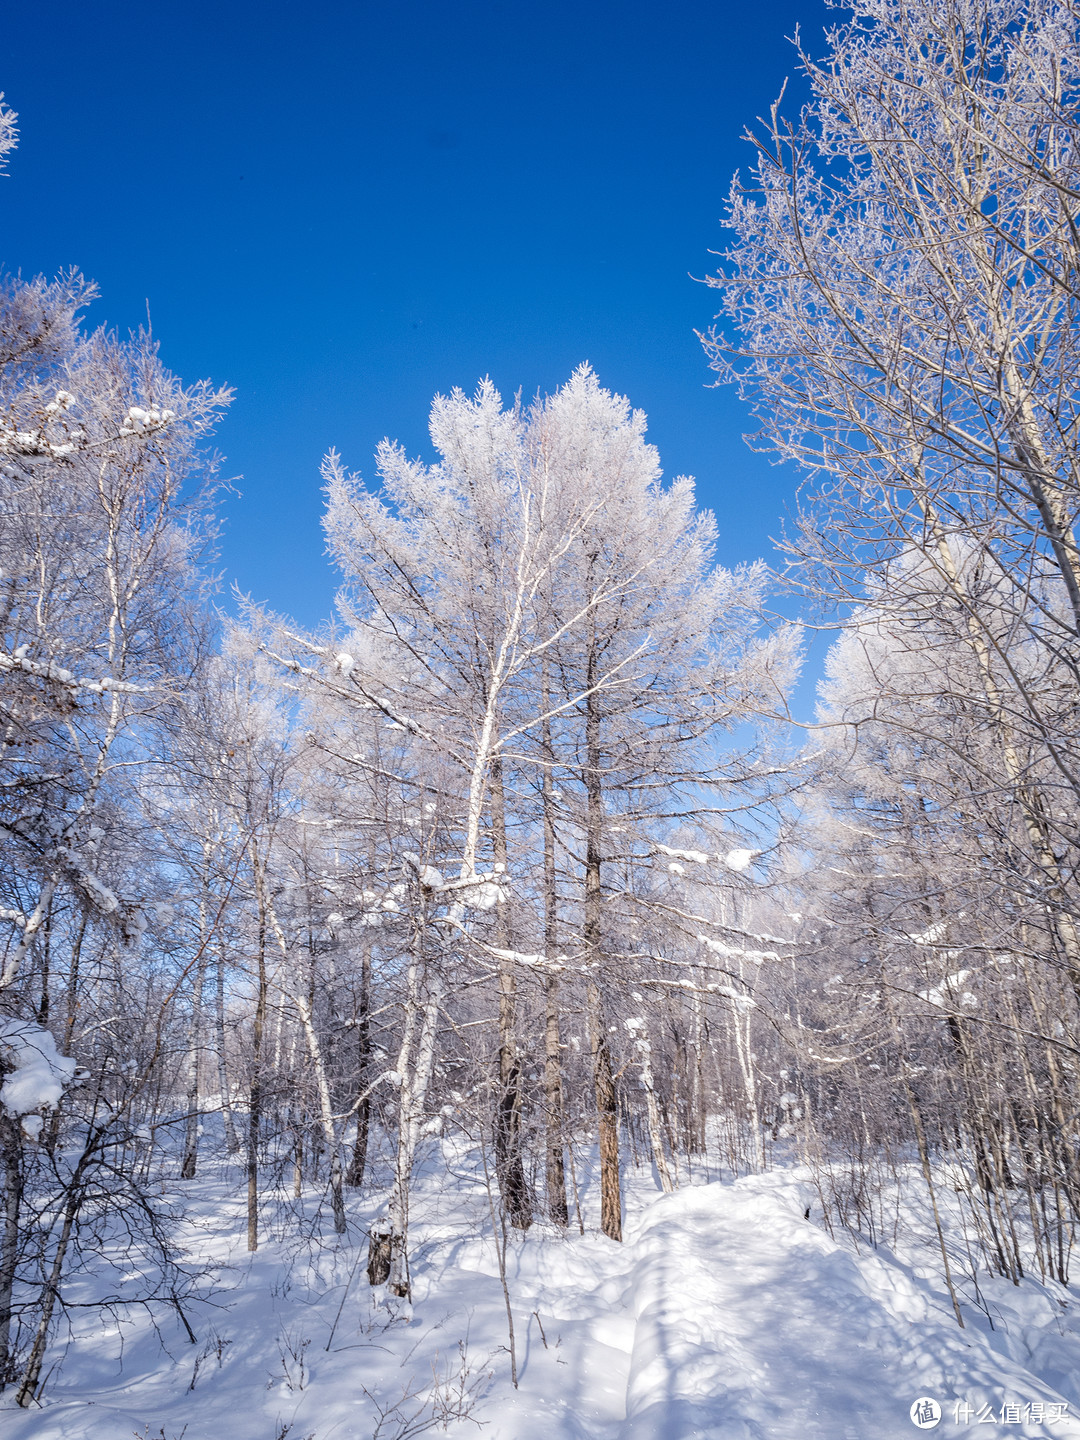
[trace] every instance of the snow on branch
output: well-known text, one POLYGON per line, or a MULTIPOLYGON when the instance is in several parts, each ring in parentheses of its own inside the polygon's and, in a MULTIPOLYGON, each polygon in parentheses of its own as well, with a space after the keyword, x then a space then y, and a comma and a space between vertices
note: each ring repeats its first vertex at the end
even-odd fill
POLYGON ((944 1009, 956 1006, 965 1009, 973 1009, 978 1007, 978 998, 969 990, 961 988, 973 972, 968 969, 962 969, 944 978, 939 984, 919 992, 919 997, 935 1007, 944 1009))
POLYGON ((485 946, 491 955, 501 960, 531 968, 544 970, 548 972, 563 972, 569 968, 566 957, 558 956, 553 959, 543 954, 527 954, 511 950, 485 946))
POLYGON ((264 645, 260 647, 267 656, 289 672, 320 684, 328 691, 363 708, 378 710, 395 726, 416 738, 427 742, 459 763, 464 763, 455 748, 445 742, 435 733, 426 729, 411 717, 400 713, 389 699, 368 689, 357 674, 354 657, 344 651, 336 655, 328 648, 292 631, 284 631, 286 638, 302 646, 310 653, 332 660, 334 669, 347 684, 337 684, 314 667, 301 665, 297 660, 286 656, 264 645))
POLYGON ((661 854, 676 860, 685 860, 690 862, 704 865, 709 863, 711 857, 704 852, 695 850, 688 850, 670 847, 657 841, 651 841, 653 853, 661 854))
POLYGON ((37 1139, 43 1125, 42 1117, 32 1112, 58 1105, 65 1085, 70 1082, 76 1071, 76 1060, 58 1054, 53 1034, 32 1022, 5 1017, 0 1019, 0 1049, 5 1075, 0 1091, 0 1104, 11 1114, 19 1118, 23 1129, 32 1138, 37 1139))
POLYGON ((700 934, 697 938, 711 953, 728 958, 739 958, 747 960, 755 964, 760 964, 766 961, 778 961, 782 958, 777 951, 755 950, 738 947, 733 947, 700 934))
MULTIPOLYGON (((686 873, 678 862, 685 861, 699 865, 708 865, 714 857, 702 851, 670 847, 657 841, 650 841, 653 855, 669 856, 672 862, 668 867, 672 872, 680 875, 686 873)), ((749 865, 758 851, 742 847, 736 847, 722 854, 716 853, 715 860, 728 869, 738 873, 744 871, 749 865)))
POLYGON ((394 1068, 380 1073, 353 1101, 346 1111, 333 1115, 332 1119, 336 1122, 347 1120, 358 1111, 360 1107, 375 1091, 382 1084, 388 1084, 393 1088, 400 1089, 403 1082, 402 1074, 394 1068))
POLYGON ((146 928, 146 918, 138 905, 122 901, 107 883, 96 874, 84 866, 80 854, 66 846, 61 846, 58 855, 68 879, 90 905, 101 915, 110 919, 119 928, 124 946, 137 951, 146 928))
POLYGON ((49 426, 60 419, 76 402, 76 397, 69 391, 60 389, 52 400, 42 407, 43 420, 36 428, 22 429, 10 423, 0 425, 0 454, 23 458, 38 457, 65 459, 81 451, 98 448, 111 439, 145 438, 165 429, 177 417, 174 410, 152 404, 145 406, 130 405, 114 435, 88 441, 84 430, 63 423, 56 439, 48 433, 49 426))
POLYGON ((43 662, 30 659, 26 653, 28 646, 22 645, 12 655, 0 651, 0 672, 20 672, 48 680, 72 692, 103 694, 107 693, 142 694, 149 693, 153 687, 138 685, 108 677, 96 681, 79 677, 53 660, 43 662))
POLYGON ((734 1009, 741 1012, 748 1012, 757 1008, 757 1002, 750 996, 729 985, 712 982, 696 982, 689 979, 669 980, 651 977, 638 981, 643 986, 670 989, 699 994, 720 995, 730 1000, 734 1009))
POLYGON ((926 929, 917 933, 908 933, 907 938, 917 945, 926 946, 936 945, 945 937, 948 927, 946 921, 942 920, 934 923, 926 929))

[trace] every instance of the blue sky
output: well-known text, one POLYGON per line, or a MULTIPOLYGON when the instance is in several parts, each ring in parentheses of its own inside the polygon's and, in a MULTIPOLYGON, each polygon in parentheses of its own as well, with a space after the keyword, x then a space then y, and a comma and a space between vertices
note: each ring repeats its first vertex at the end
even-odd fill
POLYGON ((778 0, 764 4, 552 0, 542 5, 479 3, 188 3, 168 7, 52 0, 48 7, 8 7, 0 85, 20 117, 22 140, 0 189, 3 263, 29 273, 79 265, 103 290, 90 318, 126 330, 150 314, 167 363, 188 381, 205 376, 237 387, 236 403, 218 438, 242 495, 228 499, 221 561, 226 579, 307 625, 331 613, 335 580, 321 552, 319 458, 331 444, 369 476, 373 447, 385 434, 427 454, 426 413, 433 394, 490 374, 505 395, 554 389, 581 360, 645 411, 666 472, 696 474, 701 502, 717 510, 725 564, 766 554, 798 479, 743 445, 748 416, 735 394, 714 390, 693 328, 709 324, 714 295, 689 277, 709 271, 730 175, 750 157, 739 132, 767 109, 795 62, 786 38, 798 22, 815 50, 829 15, 821 0, 778 0))

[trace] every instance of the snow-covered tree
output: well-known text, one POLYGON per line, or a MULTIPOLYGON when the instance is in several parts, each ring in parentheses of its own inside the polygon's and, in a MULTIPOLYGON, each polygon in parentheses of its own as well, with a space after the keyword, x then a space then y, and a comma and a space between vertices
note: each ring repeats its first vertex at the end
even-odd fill
MULTIPOLYGON (((558 981, 569 950, 585 985, 604 1174, 604 1231, 621 1234, 616 1102, 603 990, 619 982, 602 918, 605 859, 648 854, 648 825, 663 827, 700 803, 690 790, 721 776, 711 742, 719 728, 764 702, 773 705, 791 675, 792 637, 756 644, 764 576, 760 566, 734 575, 713 566, 714 521, 695 511, 691 481, 663 484, 655 451, 643 440, 644 418, 582 367, 558 393, 508 410, 488 381, 470 399, 460 392, 434 402, 430 431, 441 459, 429 467, 387 442, 378 453, 382 490, 372 493, 331 454, 327 464, 329 545, 346 578, 339 605, 353 639, 307 648, 322 656, 320 667, 289 663, 404 733, 459 775, 457 811, 443 816, 457 829, 456 877, 444 880, 447 855, 424 892, 442 900, 444 918, 433 933, 456 936, 456 965, 496 962, 499 1002, 499 1096, 495 1105, 494 1139, 503 1198, 514 1224, 528 1225, 531 1208, 521 1158, 522 1073, 518 986, 522 965, 544 973, 549 1181, 557 1191, 561 1148, 558 981), (539 929, 523 908, 532 862, 543 851, 545 919, 539 929), (544 946, 539 956, 521 950, 529 932, 544 946)), ((433 995, 432 1026, 446 981, 426 967, 433 995)), ((556 1195, 551 1213, 566 1215, 556 1195)))

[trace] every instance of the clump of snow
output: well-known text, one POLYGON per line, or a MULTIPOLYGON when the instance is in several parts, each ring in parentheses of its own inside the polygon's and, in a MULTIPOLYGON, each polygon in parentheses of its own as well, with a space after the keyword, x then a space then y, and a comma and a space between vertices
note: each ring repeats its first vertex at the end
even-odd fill
POLYGON ((175 418, 175 412, 170 409, 151 405, 147 407, 130 406, 125 419, 119 431, 120 436, 145 435, 164 428, 175 418))
POLYGON ((978 1007, 978 999, 971 991, 960 989, 972 972, 966 968, 944 978, 940 984, 920 993, 920 997, 936 1007, 943 1008, 957 1003, 964 1008, 973 1009, 978 1007))
POLYGON ((111 914, 117 910, 120 903, 118 898, 112 890, 107 885, 91 872, 83 871, 77 876, 79 886, 102 914, 111 914))
POLYGON ((492 882, 482 882, 468 895, 468 903, 475 908, 487 910, 505 901, 506 895, 503 888, 492 882))
POLYGON ((781 958, 778 953, 774 951, 759 950, 727 945, 723 942, 699 934, 698 939, 712 953, 727 958, 739 958, 754 964, 761 964, 767 961, 777 961, 781 958))
MULTIPOLYGON (((488 876, 464 875, 459 880, 448 883, 445 888, 459 891, 463 903, 475 909, 488 910, 507 900, 507 892, 503 885, 488 876)), ((505 867, 496 865, 493 873, 497 875, 502 874, 505 867)))
POLYGON ((0 1090, 0 1103, 12 1114, 20 1118, 25 1132, 36 1140, 42 1128, 41 1117, 33 1114, 36 1110, 56 1106, 61 1099, 64 1087, 74 1077, 76 1060, 58 1054, 53 1034, 33 1022, 5 1017, 0 1019, 0 1050, 7 1064, 14 1067, 6 1076, 0 1090))
POLYGON ((736 847, 728 851, 723 861, 729 869, 738 872, 744 871, 749 865, 757 852, 747 848, 736 847))
POLYGON ((708 864, 709 856, 701 851, 676 848, 667 846, 659 842, 653 841, 654 849, 664 855, 676 860, 683 860, 702 865, 708 864))
MULTIPOLYGON (((424 863, 416 853, 412 850, 403 852, 403 858, 416 874, 422 887, 432 890, 440 890, 444 888, 444 878, 441 872, 435 867, 424 863)), ((419 817, 406 817, 406 824, 419 824, 419 817)))
MULTIPOLYGON (((543 968, 550 965, 548 957, 543 954, 529 954, 510 949, 502 949, 492 947, 491 952, 496 958, 534 968, 543 968)), ((555 961, 556 968, 562 968, 561 961, 555 961)))
POLYGON ((642 1017, 630 1017, 623 1022, 635 1049, 642 1055, 650 1055, 652 1047, 647 1036, 647 1021, 642 1017))

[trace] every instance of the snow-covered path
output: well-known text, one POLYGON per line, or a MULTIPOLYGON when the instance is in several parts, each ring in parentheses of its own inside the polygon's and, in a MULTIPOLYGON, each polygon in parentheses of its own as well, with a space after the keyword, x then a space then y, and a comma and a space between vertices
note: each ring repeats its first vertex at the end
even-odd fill
POLYGON ((908 1410, 921 1395, 935 1398, 942 1407, 939 1435, 1080 1437, 1080 1424, 1068 1417, 1047 1423, 1064 1397, 991 1347, 979 1330, 960 1330, 948 1310, 897 1263, 872 1252, 857 1255, 802 1218, 807 1188, 776 1173, 763 1178, 685 1190, 655 1203, 646 1213, 636 1239, 632 1291, 635 1328, 627 1396, 627 1417, 618 1440, 885 1440, 917 1434, 908 1410), (1031 1421, 1031 1404, 1042 1407, 1043 1422, 1031 1421))
MULTIPOLYGON (((378 1412, 455 1369, 461 1340, 480 1396, 472 1419, 449 1426, 451 1439, 516 1440, 899 1440, 919 1433, 908 1415, 913 1401, 927 1395, 942 1405, 936 1435, 955 1440, 1003 1440, 1012 1435, 1080 1440, 1080 1325, 1070 1292, 1027 1282, 979 1281, 996 1328, 974 1309, 962 1331, 936 1281, 938 1258, 915 1245, 901 1257, 832 1237, 803 1211, 817 1197, 807 1172, 792 1169, 657 1196, 647 1171, 628 1176, 626 1244, 538 1225, 512 1238, 507 1258, 521 1387, 510 1386, 505 1309, 485 1187, 470 1171, 466 1151, 445 1151, 457 1170, 453 1187, 434 1165, 414 1195, 414 1306, 396 1310, 357 1276, 359 1231, 377 1212, 377 1197, 352 1201, 353 1234, 339 1245, 326 1240, 305 1252, 270 1235, 255 1257, 242 1251, 243 1219, 234 1186, 210 1179, 189 1190, 192 1249, 223 1267, 213 1309, 195 1312, 199 1344, 192 1346, 181 1328, 117 1327, 91 1318, 76 1326, 70 1348, 58 1344, 43 1408, 16 1412, 10 1389, 0 1400, 0 1433, 13 1440, 251 1440, 372 1440, 378 1412), (1069 1400, 1072 1416, 1051 1418, 1069 1400)), ((395 1440, 392 1416, 379 1440, 395 1440)))

